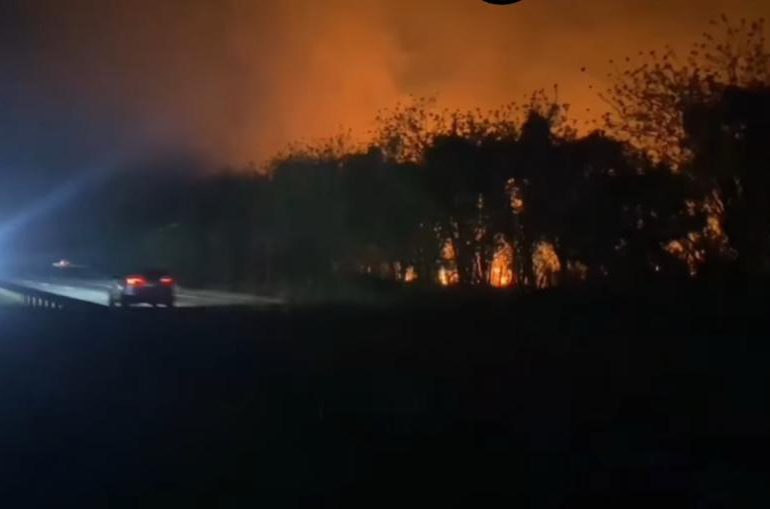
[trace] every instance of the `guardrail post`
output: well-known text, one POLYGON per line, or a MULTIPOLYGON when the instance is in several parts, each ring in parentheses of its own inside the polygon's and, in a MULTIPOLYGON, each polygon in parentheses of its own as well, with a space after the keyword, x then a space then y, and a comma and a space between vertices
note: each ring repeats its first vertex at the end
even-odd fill
POLYGON ((57 310, 99 309, 104 307, 98 304, 32 288, 10 281, 4 281, 0 280, 0 288, 7 290, 20 296, 22 304, 27 307, 57 310))

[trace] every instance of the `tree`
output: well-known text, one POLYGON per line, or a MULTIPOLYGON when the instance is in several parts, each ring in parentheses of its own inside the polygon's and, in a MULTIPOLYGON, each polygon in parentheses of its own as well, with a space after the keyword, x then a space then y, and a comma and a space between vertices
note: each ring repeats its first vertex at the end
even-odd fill
POLYGON ((671 242, 670 249, 688 261, 693 271, 708 258, 728 258, 734 255, 730 245, 735 247, 745 269, 755 270, 764 264, 762 258, 767 251, 768 224, 766 218, 767 182, 763 168, 768 159, 761 139, 766 139, 767 91, 770 86, 770 55, 765 48, 764 21, 732 23, 724 16, 710 23, 720 34, 705 33, 683 62, 671 48, 662 53, 650 52, 648 62, 628 69, 616 77, 613 86, 603 96, 613 110, 607 117, 606 126, 610 133, 640 149, 655 161, 666 163, 676 171, 689 175, 699 195, 690 197, 687 216, 699 218, 701 224, 694 224, 690 232, 671 242))

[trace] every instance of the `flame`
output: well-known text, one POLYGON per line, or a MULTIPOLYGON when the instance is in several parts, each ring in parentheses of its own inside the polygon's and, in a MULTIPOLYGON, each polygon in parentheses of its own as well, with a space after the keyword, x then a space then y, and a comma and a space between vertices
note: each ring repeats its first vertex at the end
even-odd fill
POLYGON ((459 275, 456 269, 449 268, 445 267, 441 267, 438 272, 438 279, 440 284, 446 287, 455 285, 459 283, 459 275))
POLYGON ((404 272, 403 281, 406 283, 412 283, 418 280, 418 274, 414 266, 408 266, 404 272))
POLYGON ((533 263, 537 288, 548 288, 556 285, 558 280, 558 276, 562 269, 560 260, 553 243, 542 241, 537 244, 533 253, 533 263))
POLYGON ((512 286, 514 283, 513 258, 514 259, 512 246, 506 242, 503 242, 495 253, 490 267, 489 276, 489 282, 491 286, 498 288, 504 288, 512 286))

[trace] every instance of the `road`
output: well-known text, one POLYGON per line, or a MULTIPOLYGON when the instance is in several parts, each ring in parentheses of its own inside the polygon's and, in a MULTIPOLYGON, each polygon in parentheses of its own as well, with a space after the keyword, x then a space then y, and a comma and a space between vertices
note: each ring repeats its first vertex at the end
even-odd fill
POLYGON ((0 287, 0 307, 18 305, 23 303, 22 297, 18 295, 5 290, 0 287))
MULTIPOLYGON (((13 283, 33 289, 104 306, 109 306, 108 293, 112 281, 106 279, 91 279, 87 280, 63 278, 19 278, 11 280, 13 283)), ((176 307, 212 307, 251 306, 255 307, 279 305, 282 301, 276 298, 246 294, 220 291, 191 289, 178 286, 176 303, 176 307)), ((7 299, 4 294, 0 294, 0 302, 13 302, 13 294, 9 294, 7 299)))

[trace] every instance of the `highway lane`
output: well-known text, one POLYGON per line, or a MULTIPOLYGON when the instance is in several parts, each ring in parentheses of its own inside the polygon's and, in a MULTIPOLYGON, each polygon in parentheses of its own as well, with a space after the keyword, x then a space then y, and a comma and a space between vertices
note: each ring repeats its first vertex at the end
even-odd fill
MULTIPOLYGON (((20 278, 12 280, 13 283, 33 289, 108 307, 109 303, 108 292, 112 283, 107 279, 93 279, 89 280, 58 278, 43 279, 39 278, 20 278)), ((283 300, 265 296, 210 290, 200 290, 181 287, 177 287, 176 307, 217 307, 242 306, 265 307, 283 304, 283 300)))

